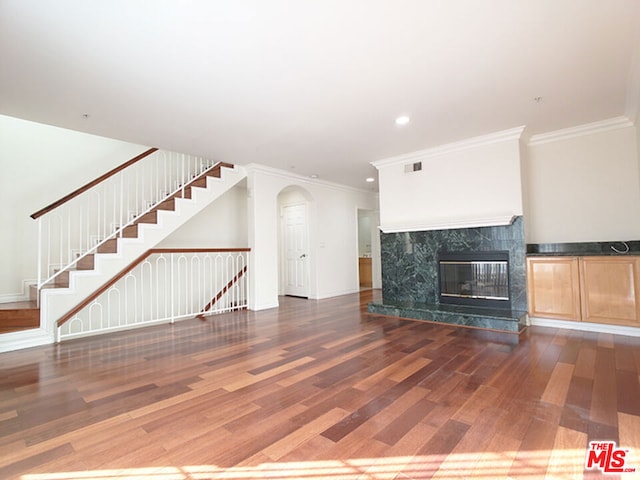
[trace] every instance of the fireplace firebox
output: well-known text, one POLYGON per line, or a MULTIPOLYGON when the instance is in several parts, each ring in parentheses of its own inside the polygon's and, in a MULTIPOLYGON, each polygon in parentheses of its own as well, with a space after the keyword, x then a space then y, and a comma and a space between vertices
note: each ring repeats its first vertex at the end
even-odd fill
POLYGON ((511 308, 509 292, 509 251, 473 252, 466 252, 440 252, 438 256, 439 300, 441 304, 448 304, 492 308, 507 309, 511 308))

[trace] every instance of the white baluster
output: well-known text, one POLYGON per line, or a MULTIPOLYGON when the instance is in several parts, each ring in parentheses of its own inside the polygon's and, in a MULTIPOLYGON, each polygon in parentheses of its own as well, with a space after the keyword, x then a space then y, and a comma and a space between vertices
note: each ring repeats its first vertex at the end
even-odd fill
MULTIPOLYGON (((42 248, 43 248, 42 243, 42 226, 43 218, 39 217, 37 220, 37 256, 37 289, 39 290, 42 286, 42 263, 43 259, 42 248)), ((39 306, 40 294, 37 295, 38 306, 39 306)))

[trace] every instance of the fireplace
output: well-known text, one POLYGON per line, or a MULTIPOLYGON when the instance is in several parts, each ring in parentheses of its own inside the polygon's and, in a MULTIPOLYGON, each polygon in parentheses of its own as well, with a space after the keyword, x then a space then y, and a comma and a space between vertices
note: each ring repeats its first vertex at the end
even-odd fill
MULTIPOLYGON (((368 311, 375 314, 429 321, 509 333, 519 333, 525 328, 527 321, 526 267, 526 248, 523 219, 518 215, 511 225, 392 233, 381 233, 382 283, 383 302, 369 304, 368 311), (498 263, 496 276, 494 269, 480 268, 493 273, 475 283, 476 290, 480 290, 481 295, 475 295, 473 277, 462 281, 446 281, 455 285, 462 284, 462 292, 455 290, 444 297, 440 295, 441 275, 439 261, 485 262, 498 263), (495 295, 486 295, 487 277, 500 287, 495 295), (453 299, 465 305, 446 304, 453 299), (497 299, 473 298, 474 296, 497 297, 497 299)), ((470 266, 464 264, 461 270, 469 272, 470 266)))
POLYGON ((509 251, 503 251, 477 252, 469 251, 461 252, 438 252, 438 268, 439 302, 443 304, 448 304, 491 308, 510 309, 511 305, 509 293, 509 251))

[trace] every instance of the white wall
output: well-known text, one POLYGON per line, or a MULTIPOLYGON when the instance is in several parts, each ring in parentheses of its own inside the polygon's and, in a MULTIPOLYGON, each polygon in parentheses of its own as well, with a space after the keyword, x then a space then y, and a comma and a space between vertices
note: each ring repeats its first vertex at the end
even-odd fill
MULTIPOLYGON (((636 132, 636 146, 637 154, 638 166, 640 163, 640 119, 637 119, 636 122, 635 126, 636 132)), ((640 170, 640 166, 639 167, 639 171, 640 170)), ((640 178, 639 176, 639 180, 640 182, 640 178)))
MULTIPOLYGON (((372 278, 373 282, 371 287, 376 288, 382 288, 381 250, 381 246, 380 237, 381 233, 379 228, 380 222, 380 214, 379 209, 373 212, 372 225, 372 278)), ((379 203, 377 198, 376 201, 379 203)))
POLYGON ((640 177, 637 139, 638 131, 632 126, 540 144, 532 144, 529 148, 526 167, 527 201, 526 229, 529 243, 603 241, 640 239, 640 177))
POLYGON ((522 140, 520 142, 520 154, 521 176, 520 183, 522 191, 523 213, 524 223, 523 221, 525 237, 525 242, 529 242, 530 233, 528 229, 529 225, 527 219, 530 214, 530 190, 528 180, 529 177, 527 168, 529 163, 529 148, 526 142, 522 140))
POLYGON ((4 206, 0 211, 0 224, 2 228, 0 236, 0 300, 9 300, 22 293, 22 281, 36 278, 37 222, 28 216, 104 173, 145 151, 147 147, 31 122, 0 115, 0 187, 4 206))
POLYGON ((248 221, 249 244, 252 250, 250 258, 250 309, 257 310, 278 306, 279 267, 278 254, 279 249, 278 238, 279 223, 278 196, 281 191, 290 186, 298 186, 309 192, 310 278, 310 298, 322 298, 359 291, 357 270, 358 266, 357 208, 375 210, 377 206, 376 196, 372 193, 289 175, 285 172, 255 165, 247 166, 248 176, 247 180, 249 201, 248 221))
POLYGON ((244 181, 237 186, 231 189, 173 233, 157 246, 160 248, 248 248, 247 217, 247 193, 246 182, 244 181))
POLYGON ((523 129, 515 129, 505 134, 501 132, 488 136, 442 147, 374 163, 379 171, 381 224, 383 231, 405 231, 463 227, 498 224, 515 215, 522 215, 523 210, 522 199, 519 137, 523 129), (405 165, 422 161, 422 171, 405 173, 405 165))
MULTIPOLYGON (((640 125, 630 126, 620 121, 621 126, 593 129, 577 127, 566 130, 572 133, 565 135, 563 131, 540 135, 546 139, 525 144, 513 138, 474 146, 475 138, 458 143, 471 148, 456 149, 454 144, 379 162, 381 226, 388 231, 427 230, 433 228, 447 228, 484 223, 491 224, 491 218, 509 214, 524 215, 527 243, 580 242, 640 239, 640 125), (422 172, 405 174, 404 164, 422 160, 422 172)), ((616 123, 603 121, 603 126, 616 123)))

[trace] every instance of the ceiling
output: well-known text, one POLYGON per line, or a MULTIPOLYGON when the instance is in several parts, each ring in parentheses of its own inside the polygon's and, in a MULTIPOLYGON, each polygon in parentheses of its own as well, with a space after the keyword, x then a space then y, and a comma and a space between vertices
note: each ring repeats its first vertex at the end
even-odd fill
POLYGON ((640 35, 640 2, 636 0, 281 0, 101 0, 0 0, 0 114, 239 164, 257 163, 356 187, 373 188, 363 180, 376 172, 369 162, 523 125, 531 135, 624 115, 634 118, 637 106, 640 35), (399 128, 393 121, 402 114, 411 116, 410 124, 399 128))

